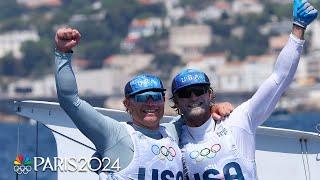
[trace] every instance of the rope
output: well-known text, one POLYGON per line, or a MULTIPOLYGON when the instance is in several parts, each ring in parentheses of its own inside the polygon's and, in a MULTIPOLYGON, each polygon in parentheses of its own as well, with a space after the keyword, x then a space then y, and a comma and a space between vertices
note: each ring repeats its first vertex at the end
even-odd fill
MULTIPOLYGON (((38 143, 39 137, 38 139, 39 135, 38 137, 39 124, 37 120, 36 122, 36 157, 38 157, 38 151, 39 145, 38 147, 39 141, 38 143)), ((38 173, 37 170, 35 176, 36 174, 36 180, 38 180, 38 173)))
POLYGON ((306 167, 303 154, 305 154, 303 152, 303 148, 302 139, 299 140, 300 144, 301 152, 304 169, 305 175, 306 180, 308 180, 306 169, 306 167))
POLYGON ((305 146, 306 152, 305 151, 307 164, 309 178, 311 179, 310 166, 309 165, 308 156, 308 152, 307 139, 304 139, 305 146))
POLYGON ((52 129, 46 125, 44 124, 43 123, 44 126, 53 132, 54 132, 70 140, 79 144, 92 150, 96 151, 96 149, 89 146, 83 143, 81 143, 81 142, 69 137, 68 136, 61 133, 53 129, 52 129))
POLYGON ((320 123, 316 125, 316 131, 318 131, 318 135, 320 138, 320 123))
MULTIPOLYGON (((17 145, 16 154, 19 155, 20 151, 20 128, 21 122, 21 118, 19 115, 18 120, 17 135, 17 145)), ((16 173, 16 180, 20 179, 19 178, 19 176, 17 172, 16 173)))
MULTIPOLYGON (((316 131, 318 131, 318 135, 320 138, 320 124, 319 122, 316 126, 316 131)), ((316 161, 320 161, 320 151, 318 154, 317 152, 316 161)))
POLYGON ((18 120, 17 135, 17 145, 16 154, 18 155, 20 151, 20 126, 21 120, 19 116, 18 120))

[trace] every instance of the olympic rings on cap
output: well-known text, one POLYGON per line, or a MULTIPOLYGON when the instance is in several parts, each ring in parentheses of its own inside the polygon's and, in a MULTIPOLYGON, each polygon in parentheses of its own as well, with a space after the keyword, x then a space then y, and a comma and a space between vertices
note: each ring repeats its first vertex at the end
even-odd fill
POLYGON ((215 157, 217 152, 220 151, 221 147, 221 145, 219 144, 215 144, 210 148, 204 148, 198 151, 196 150, 189 153, 189 157, 192 159, 194 159, 199 162, 203 160, 204 160, 205 157, 209 159, 211 159, 215 157))
POLYGON ((152 145, 151 150, 154 153, 152 154, 158 155, 159 159, 163 159, 166 158, 170 161, 172 161, 175 156, 176 156, 176 152, 173 147, 169 146, 171 147, 162 146, 160 147, 157 145, 152 145))
POLYGON ((14 166, 14 170, 17 174, 21 175, 19 174, 27 174, 31 171, 32 167, 31 166, 27 166, 21 165, 23 166, 14 166))

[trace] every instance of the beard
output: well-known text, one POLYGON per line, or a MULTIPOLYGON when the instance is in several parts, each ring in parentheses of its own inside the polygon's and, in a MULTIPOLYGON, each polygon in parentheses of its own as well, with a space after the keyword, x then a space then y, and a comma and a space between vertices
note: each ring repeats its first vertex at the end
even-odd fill
POLYGON ((207 121, 211 115, 210 108, 209 106, 204 106, 206 107, 197 107, 190 109, 187 111, 183 112, 183 115, 186 120, 193 124, 199 124, 199 122, 203 122, 203 123, 207 121))

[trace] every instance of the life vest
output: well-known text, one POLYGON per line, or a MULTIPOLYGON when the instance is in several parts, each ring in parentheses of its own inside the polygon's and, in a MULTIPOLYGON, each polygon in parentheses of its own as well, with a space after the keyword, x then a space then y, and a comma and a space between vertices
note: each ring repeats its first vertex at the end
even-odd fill
POLYGON ((127 167, 123 169, 118 172, 102 172, 98 175, 100 180, 183 180, 183 174, 182 155, 176 141, 166 132, 165 127, 160 126, 160 132, 163 137, 162 139, 158 140, 150 138, 138 131, 135 131, 130 125, 126 124, 126 127, 130 135, 133 142, 134 148, 134 153, 132 161, 127 167))
MULTIPOLYGON (((182 140, 185 145, 183 146, 182 150, 183 156, 183 160, 187 173, 188 178, 193 180, 216 180, 220 179, 231 180, 235 179, 240 180, 245 180, 257 179, 256 172, 256 166, 254 161, 249 161, 242 158, 240 154, 231 130, 228 126, 221 122, 209 131, 205 133, 207 133, 202 141, 198 142, 193 138, 186 125, 182 126, 182 140)), ((209 121, 213 121, 210 118, 209 121)))

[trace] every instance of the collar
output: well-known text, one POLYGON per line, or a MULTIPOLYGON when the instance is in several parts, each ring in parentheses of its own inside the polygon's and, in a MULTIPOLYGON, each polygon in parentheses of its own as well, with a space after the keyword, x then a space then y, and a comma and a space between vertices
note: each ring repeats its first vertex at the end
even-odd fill
POLYGON ((146 136, 147 136, 154 139, 161 139, 162 137, 162 135, 160 131, 160 128, 156 129, 158 130, 153 130, 139 126, 133 123, 131 124, 130 124, 135 130, 140 132, 146 136))
POLYGON ((198 127, 191 127, 187 126, 187 130, 190 134, 195 140, 203 139, 205 134, 210 131, 214 129, 216 125, 216 124, 212 117, 210 117, 205 123, 198 127))

